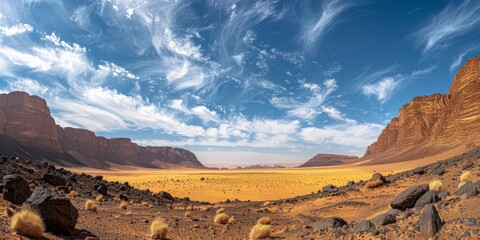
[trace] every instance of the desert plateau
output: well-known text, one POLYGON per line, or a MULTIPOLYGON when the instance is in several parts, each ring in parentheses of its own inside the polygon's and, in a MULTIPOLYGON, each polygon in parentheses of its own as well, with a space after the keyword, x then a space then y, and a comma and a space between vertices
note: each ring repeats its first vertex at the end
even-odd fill
POLYGON ((418 1, 274 0, 241 1, 237 0, 1 0, 0 5, 0 240, 331 240, 480 240, 480 25, 480 2, 471 0, 418 1))

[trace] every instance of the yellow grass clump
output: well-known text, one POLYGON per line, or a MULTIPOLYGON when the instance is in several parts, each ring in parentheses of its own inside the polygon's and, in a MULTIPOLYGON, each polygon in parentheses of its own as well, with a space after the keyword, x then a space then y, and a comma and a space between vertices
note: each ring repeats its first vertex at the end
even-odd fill
POLYGON ((249 238, 251 240, 262 239, 266 239, 270 237, 271 233, 271 228, 270 223, 271 225, 271 219, 268 217, 263 217, 258 220, 257 223, 252 229, 250 233, 249 238))
POLYGON ((103 195, 100 195, 96 197, 96 201, 99 202, 103 202, 104 200, 104 199, 103 195))
POLYGON ((120 204, 120 208, 126 210, 127 209, 128 203, 124 201, 123 200, 120 204))
POLYGON ((97 212, 97 208, 96 203, 92 200, 87 200, 85 203, 85 209, 89 211, 97 212))
POLYGON ((42 219, 40 215, 29 207, 23 207, 21 211, 13 215, 11 222, 11 228, 16 232, 21 235, 28 236, 34 238, 42 238, 45 230, 44 224, 42 219))
POLYGON ((272 203, 269 201, 265 201, 267 202, 264 202, 263 206, 265 207, 269 207, 272 203))
POLYGON ((442 191, 443 187, 443 185, 442 181, 438 180, 432 180, 429 184, 429 189, 432 190, 439 192, 442 191))
POLYGON ((146 202, 141 202, 141 204, 140 205, 144 207, 150 207, 150 203, 145 201, 146 202))
POLYGON ((223 208, 219 208, 216 212, 216 214, 225 213, 225 209, 223 208))
POLYGON ((460 177, 460 180, 461 182, 465 182, 470 181, 471 173, 470 171, 466 171, 462 173, 460 177))
POLYGON ((184 216, 187 217, 191 217, 191 212, 188 211, 184 213, 184 216))
POLYGON ((195 210, 194 206, 191 205, 187 207, 186 210, 190 211, 194 211, 195 210))
POLYGON ((76 192, 72 190, 72 191, 69 192, 68 196, 71 198, 73 198, 77 196, 77 192, 76 192))
POLYGON ((374 181, 370 181, 365 184, 365 187, 369 189, 372 189, 380 186, 384 184, 385 183, 381 180, 378 180, 374 181))
POLYGON ((116 195, 113 199, 114 202, 116 203, 120 203, 123 201, 117 196, 116 195))
POLYGON ((233 216, 229 218, 228 223, 232 224, 236 222, 235 216, 234 218, 233 216))
POLYGON ((200 206, 198 209, 201 211, 210 211, 211 209, 211 207, 209 206, 200 206))
POLYGON ((216 215, 214 219, 214 223, 223 224, 227 224, 230 218, 230 216, 223 212, 221 213, 216 215))
POLYGON ((169 229, 168 225, 165 223, 163 219, 157 219, 153 221, 150 227, 150 238, 155 239, 166 239, 169 229))

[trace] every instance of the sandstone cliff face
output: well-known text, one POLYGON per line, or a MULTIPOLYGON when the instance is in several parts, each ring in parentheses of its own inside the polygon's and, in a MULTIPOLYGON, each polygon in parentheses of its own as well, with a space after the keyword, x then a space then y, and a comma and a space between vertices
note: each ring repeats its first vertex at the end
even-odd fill
POLYGON ((363 158, 365 159, 386 158, 386 153, 393 155, 406 151, 414 151, 421 152, 423 156, 416 157, 424 157, 433 154, 432 150, 428 150, 436 148, 435 154, 443 148, 446 149, 462 145, 469 149, 480 146, 480 57, 476 57, 468 60, 464 66, 460 68, 458 73, 454 78, 449 94, 436 94, 428 96, 414 98, 411 102, 405 105, 400 109, 398 118, 394 118, 387 126, 381 134, 376 142, 369 146, 363 158))
POLYGON ((108 139, 104 137, 97 137, 93 132, 83 129, 63 128, 55 124, 45 100, 22 92, 13 92, 8 94, 0 94, 0 136, 6 136, 0 140, 4 143, 0 150, 7 153, 23 156, 28 158, 48 160, 63 165, 82 165, 97 168, 106 168, 110 163, 146 167, 158 167, 162 168, 185 167, 204 168, 192 152, 182 149, 167 147, 143 147, 131 142, 129 138, 116 138, 108 139))
POLYGON ((299 166, 300 167, 308 167, 325 166, 329 166, 346 164, 354 162, 360 159, 356 156, 339 155, 329 154, 317 154, 316 156, 309 160, 305 163, 299 166))

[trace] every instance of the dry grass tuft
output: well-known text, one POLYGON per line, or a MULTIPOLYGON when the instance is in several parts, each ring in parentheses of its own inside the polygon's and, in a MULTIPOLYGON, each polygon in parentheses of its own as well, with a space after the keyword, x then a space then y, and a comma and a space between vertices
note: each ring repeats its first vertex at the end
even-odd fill
POLYGON ((370 181, 365 184, 365 187, 369 189, 372 189, 380 186, 384 184, 385 183, 381 180, 378 180, 374 181, 370 181))
POLYGON ((232 224, 236 222, 235 216, 234 218, 233 216, 229 218, 228 223, 232 224))
POLYGON ((141 204, 140 205, 144 207, 150 207, 150 203, 145 201, 146 202, 141 202, 141 204))
POLYGON ((432 190, 439 192, 443 190, 443 185, 442 181, 438 180, 432 180, 429 184, 429 189, 432 190))
POLYGON ((195 207, 191 205, 187 207, 186 210, 190 211, 194 211, 195 209, 195 207))
POLYGON ((206 212, 211 210, 211 207, 209 206, 200 206, 198 209, 201 211, 205 211, 206 212))
POLYGON ((460 180, 461 182, 465 182, 470 181, 471 173, 470 171, 466 171, 462 173, 460 177, 460 180))
POLYGON ((219 208, 216 212, 216 214, 225 213, 225 209, 223 208, 219 208))
POLYGON ((100 195, 96 197, 96 201, 99 202, 103 202, 104 200, 104 199, 103 195, 100 195))
POLYGON ((27 206, 24 206, 20 212, 14 214, 11 220, 11 228, 19 234, 21 235, 28 236, 34 238, 42 238, 45 230, 44 224, 42 219, 38 213, 27 206))
POLYGON ((153 239, 166 239, 169 229, 168 225, 165 223, 163 219, 157 219, 153 221, 150 227, 150 237, 153 239))
POLYGON ((223 224, 227 224, 230 218, 230 216, 225 213, 219 213, 221 214, 217 214, 214 219, 214 223, 223 224))
POLYGON ((270 238, 271 231, 271 227, 270 225, 256 224, 252 229, 250 233, 249 238, 250 240, 265 239, 270 238))
POLYGON ((85 209, 89 211, 97 212, 97 208, 96 203, 92 200, 87 200, 85 203, 85 209))
POLYGON ((128 206, 128 203, 124 201, 123 200, 120 204, 120 208, 126 210, 128 206))
POLYGON ((114 202, 116 203, 120 203, 123 201, 117 196, 116 195, 113 199, 114 202))
POLYGON ((75 198, 77 196, 77 192, 76 192, 72 190, 72 191, 69 192, 68 196, 71 198, 75 198))
POLYGON ((269 217, 264 217, 260 218, 257 222, 257 224, 266 225, 270 225, 271 223, 271 218, 269 217))
POLYGON ((184 213, 184 217, 191 217, 191 212, 188 211, 184 213))
POLYGON ((265 201, 267 202, 264 202, 263 206, 266 207, 268 207, 273 204, 269 201, 265 201))

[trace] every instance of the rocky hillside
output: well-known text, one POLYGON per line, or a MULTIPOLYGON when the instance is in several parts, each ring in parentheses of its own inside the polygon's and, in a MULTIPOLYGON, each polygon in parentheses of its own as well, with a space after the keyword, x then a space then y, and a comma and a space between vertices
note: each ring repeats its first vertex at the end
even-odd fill
POLYGON ((92 132, 84 129, 64 128, 58 126, 50 115, 50 111, 45 100, 36 96, 31 96, 24 92, 14 92, 6 94, 0 94, 0 151, 5 154, 13 155, 28 159, 45 160, 64 166, 84 166, 98 168, 107 168, 112 164, 116 164, 155 168, 176 168, 181 167, 204 168, 192 152, 182 149, 167 147, 143 147, 131 142, 128 138, 108 138, 97 136, 92 132))
POLYGON ((460 68, 454 79, 448 94, 436 94, 428 96, 417 97, 400 109, 398 117, 393 118, 378 138, 376 142, 369 146, 363 158, 364 160, 371 159, 371 163, 402 161, 422 157, 430 156, 460 146, 470 149, 480 146, 480 56, 467 60, 465 65, 460 68))
POLYGON ((360 159, 356 156, 339 155, 329 154, 317 154, 317 155, 303 164, 298 167, 307 167, 326 166, 330 166, 346 164, 354 162, 360 159))

